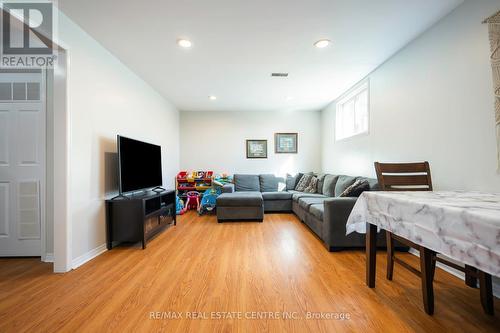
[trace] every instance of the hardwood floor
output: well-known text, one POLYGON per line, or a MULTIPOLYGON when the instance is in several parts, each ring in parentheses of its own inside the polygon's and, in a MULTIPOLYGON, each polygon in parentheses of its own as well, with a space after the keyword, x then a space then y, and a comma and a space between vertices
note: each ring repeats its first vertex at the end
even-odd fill
MULTIPOLYGON (((435 290, 435 316, 426 315, 423 308, 418 277, 396 265, 393 282, 385 280, 385 252, 378 255, 377 287, 371 290, 365 286, 365 257, 362 251, 327 252, 318 239, 291 214, 267 214, 264 223, 233 223, 217 224, 214 216, 199 217, 192 212, 179 218, 177 226, 171 228, 149 243, 145 251, 138 245, 131 247, 119 247, 107 252, 74 271, 64 274, 51 274, 51 265, 38 262, 34 259, 0 259, 0 332, 64 331, 69 332, 141 331, 246 332, 320 332, 355 331, 378 332, 500 331, 500 302, 495 299, 496 317, 489 317, 483 313, 479 300, 479 291, 465 286, 464 282, 439 269, 436 273, 435 290), (343 319, 307 319, 307 312, 349 316, 343 319), (227 312, 240 312, 243 319, 237 319, 238 313, 229 318, 227 312), (160 319, 151 319, 151 312, 159 312, 160 319), (164 318, 178 312, 182 318, 164 318), (208 317, 193 319, 194 313, 208 317), (287 314, 294 319, 283 319, 283 313, 287 314), (253 318, 268 315, 262 319, 253 318)), ((416 265, 418 259, 406 253, 404 259, 416 265)))

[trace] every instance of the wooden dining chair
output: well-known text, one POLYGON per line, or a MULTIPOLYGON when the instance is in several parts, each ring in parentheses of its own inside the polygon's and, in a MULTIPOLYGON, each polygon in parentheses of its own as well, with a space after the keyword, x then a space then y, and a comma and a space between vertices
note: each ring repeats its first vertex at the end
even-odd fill
MULTIPOLYGON (((387 254, 387 280, 393 280, 394 263, 396 262, 421 278, 424 306, 427 313, 432 314, 434 310, 433 291, 432 282, 434 278, 436 259, 437 257, 435 252, 396 235, 386 230, 387 254), (420 270, 416 268, 395 256, 394 245, 395 241, 412 248, 416 249, 420 255, 420 270)), ((375 168, 377 175, 379 186, 382 191, 433 191, 429 162, 415 163, 383 163, 375 162, 375 168)))
MULTIPOLYGON (((395 261, 421 278, 422 282, 424 305, 427 313, 433 314, 433 293, 432 282, 434 278, 436 262, 440 262, 465 273, 465 284, 471 287, 477 288, 477 281, 479 277, 481 285, 485 285, 484 291, 486 294, 485 299, 488 304, 483 304, 487 313, 492 313, 490 296, 491 282, 487 275, 468 265, 464 267, 458 265, 443 258, 437 256, 436 252, 414 243, 410 241, 386 231, 387 251, 387 279, 392 281, 395 261), (420 270, 417 269, 395 256, 394 245, 395 241, 417 250, 420 255, 420 270)), ((379 186, 382 191, 432 191, 433 188, 429 163, 427 161, 416 163, 383 163, 375 162, 375 168, 377 175, 379 186)))
MULTIPOLYGON (((429 162, 415 163, 383 163, 375 162, 375 168, 377 175, 380 190, 385 191, 433 191, 429 162)), ((415 249, 421 252, 422 247, 396 235, 386 230, 387 252, 387 280, 393 280, 394 261, 416 274, 420 276, 422 269, 419 271, 412 266, 395 256, 394 245, 395 240, 407 246, 415 249)), ((433 279, 435 268, 435 254, 432 254, 432 261, 430 269, 431 279, 433 279)))

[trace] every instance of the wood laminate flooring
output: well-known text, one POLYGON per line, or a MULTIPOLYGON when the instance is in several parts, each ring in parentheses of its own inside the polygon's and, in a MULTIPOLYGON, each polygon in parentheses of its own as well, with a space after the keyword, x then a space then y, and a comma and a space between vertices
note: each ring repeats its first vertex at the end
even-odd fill
MULTIPOLYGON (((218 224, 214 216, 199 216, 191 212, 178 218, 177 227, 171 227, 148 244, 147 249, 141 250, 139 245, 118 247, 101 255, 77 269, 65 274, 52 274, 52 264, 41 263, 36 259, 0 259, 0 332, 177 332, 338 332, 342 331, 365 332, 437 332, 441 331, 478 332, 500 331, 500 301, 495 299, 496 317, 484 315, 479 300, 479 291, 465 286, 464 282, 440 269, 436 271, 435 290, 435 313, 432 317, 424 313, 419 278, 396 264, 393 282, 385 280, 385 252, 378 253, 377 288, 369 289, 365 284, 365 251, 348 251, 329 253, 311 231, 292 214, 267 214, 263 223, 248 222, 218 224)), ((410 254, 401 254, 407 260, 418 266, 418 259, 410 254)))

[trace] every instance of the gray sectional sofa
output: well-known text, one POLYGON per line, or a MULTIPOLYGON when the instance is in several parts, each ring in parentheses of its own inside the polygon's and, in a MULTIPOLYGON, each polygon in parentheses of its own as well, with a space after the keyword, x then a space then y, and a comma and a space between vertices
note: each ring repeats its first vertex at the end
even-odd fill
MULTIPOLYGON (((358 179, 365 179, 369 185, 369 190, 375 190, 379 187, 375 179, 326 174, 318 175, 317 193, 307 193, 294 190, 301 175, 294 178, 285 179, 271 175, 251 175, 235 174, 234 179, 234 184, 225 185, 222 193, 217 200, 217 214, 218 222, 235 221, 263 221, 264 213, 271 212, 293 212, 304 223, 321 239, 328 250, 333 251, 349 248, 365 247, 365 236, 354 232, 346 237, 346 225, 347 219, 357 199, 356 197, 339 197, 341 193, 358 179)), ((378 246, 385 246, 385 239, 382 234, 378 239, 378 246)))

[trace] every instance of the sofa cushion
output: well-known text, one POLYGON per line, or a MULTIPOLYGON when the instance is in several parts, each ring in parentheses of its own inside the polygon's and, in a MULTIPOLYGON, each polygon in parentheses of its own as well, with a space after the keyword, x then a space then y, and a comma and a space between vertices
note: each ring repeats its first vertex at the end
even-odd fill
POLYGON ((231 193, 235 191, 234 184, 232 183, 228 183, 230 184, 224 184, 222 187, 221 192, 224 193, 231 193))
POLYGON ((298 200, 299 207, 303 208, 301 209, 309 210, 310 205, 315 204, 321 204, 328 198, 326 197, 303 197, 298 200))
POLYGON ((292 200, 296 202, 298 202, 299 199, 305 197, 314 197, 321 198, 325 198, 327 197, 321 194, 313 193, 295 192, 293 192, 292 195, 292 200))
POLYGON ((335 195, 335 187, 339 176, 335 175, 327 174, 324 178, 323 183, 322 194, 323 194, 330 197, 334 197, 335 195))
POLYGON ((323 194, 323 186, 324 180, 326 176, 326 174, 321 173, 317 175, 318 181, 317 185, 317 189, 316 193, 323 194))
POLYGON ((340 197, 359 197, 363 191, 368 191, 370 187, 368 181, 364 179, 357 179, 354 183, 346 188, 340 195, 340 197))
POLYGON ((307 186, 304 190, 304 192, 309 193, 317 193, 317 188, 318 178, 315 176, 313 176, 307 186))
POLYGON ((372 191, 376 191, 380 189, 379 187, 378 180, 376 179, 365 177, 357 177, 357 180, 365 180, 368 182, 369 186, 369 190, 372 191))
POLYGON ((254 191, 259 192, 260 190, 260 185, 259 176, 257 175, 235 174, 234 177, 235 191, 254 191))
POLYGON ((304 192, 301 192, 293 190, 287 190, 288 193, 292 194, 292 201, 294 196, 296 194, 301 194, 304 192))
POLYGON ((261 174, 260 176, 259 174, 260 191, 263 192, 271 192, 278 191, 280 181, 281 182, 282 182, 282 178, 276 177, 275 175, 269 174, 261 174))
POLYGON ((309 208, 309 213, 311 214, 318 219, 322 221, 323 221, 324 211, 324 204, 322 203, 320 204, 312 204, 309 208))
POLYGON ((339 176, 335 186, 335 197, 341 196, 339 195, 344 192, 346 188, 353 184, 355 182, 356 178, 356 177, 342 175, 340 176, 339 176))
MULTIPOLYGON (((300 172, 293 176, 287 174, 287 190, 295 190, 304 173, 301 173, 300 172)), ((307 173, 305 173, 307 175, 313 175, 312 171, 307 173)))
POLYGON ((303 192, 307 187, 311 180, 314 176, 310 174, 304 174, 296 185, 295 190, 303 192))
POLYGON ((298 181, 302 175, 300 174, 293 176, 289 174, 287 174, 286 177, 286 190, 294 190, 298 181))
POLYGON ((288 192, 280 191, 275 191, 273 192, 262 192, 262 196, 264 200, 291 200, 292 196, 292 193, 288 192))
POLYGON ((217 199, 216 204, 219 207, 258 207, 263 205, 263 198, 261 192, 239 191, 241 192, 228 193, 224 193, 220 195, 217 199))

